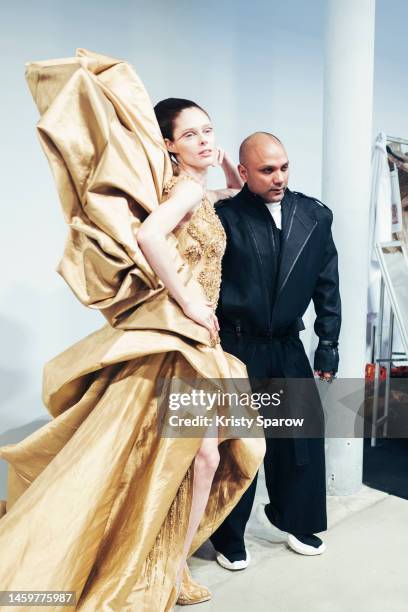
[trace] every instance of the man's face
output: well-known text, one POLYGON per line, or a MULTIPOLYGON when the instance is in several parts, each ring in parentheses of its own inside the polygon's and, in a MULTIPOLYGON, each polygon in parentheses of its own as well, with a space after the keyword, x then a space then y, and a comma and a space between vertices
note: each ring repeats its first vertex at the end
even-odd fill
POLYGON ((279 143, 270 138, 262 138, 249 144, 245 152, 245 156, 238 168, 241 178, 246 182, 248 187, 251 192, 259 196, 266 202, 277 202, 281 201, 288 184, 289 174, 289 163, 286 152, 283 146, 279 143))

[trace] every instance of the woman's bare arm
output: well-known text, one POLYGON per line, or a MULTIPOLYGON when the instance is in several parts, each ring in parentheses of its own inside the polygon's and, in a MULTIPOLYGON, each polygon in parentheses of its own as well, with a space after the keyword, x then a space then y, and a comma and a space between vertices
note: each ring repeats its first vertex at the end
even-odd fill
POLYGON ((142 224, 137 235, 137 241, 147 260, 154 271, 162 281, 168 290, 170 295, 176 300, 187 316, 194 320, 208 329, 213 336, 218 329, 218 325, 213 309, 209 303, 198 303, 189 296, 173 264, 170 247, 166 239, 167 235, 172 232, 185 216, 199 204, 203 196, 203 190, 198 183, 191 181, 181 181, 175 185, 169 198, 149 215, 142 224))
POLYGON ((186 214, 195 208, 199 203, 204 192, 198 183, 191 181, 181 181, 173 187, 171 196, 148 216, 139 229, 137 236, 138 243, 151 267, 163 282, 171 295, 183 309, 188 301, 184 287, 171 261, 171 251, 166 238, 180 222, 186 214))
POLYGON ((220 200, 234 197, 239 191, 238 189, 234 189, 224 188, 225 189, 207 190, 206 195, 208 199, 213 205, 220 200))
POLYGON ((226 183, 226 187, 220 189, 208 190, 206 194, 208 199, 213 204, 220 200, 235 196, 243 187, 243 182, 240 176, 237 168, 223 149, 218 148, 216 151, 213 166, 221 166, 225 176, 226 183))

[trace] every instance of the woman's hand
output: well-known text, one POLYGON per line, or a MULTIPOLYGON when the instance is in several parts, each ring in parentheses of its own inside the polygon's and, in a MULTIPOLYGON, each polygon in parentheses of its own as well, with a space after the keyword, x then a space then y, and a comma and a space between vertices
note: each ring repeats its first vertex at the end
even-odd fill
POLYGON ((203 303, 197 302, 188 302, 184 305, 183 310, 187 317, 206 328, 210 332, 211 339, 215 339, 220 328, 218 322, 217 318, 214 312, 214 304, 207 302, 203 303))
POLYGON ((223 166, 225 155, 225 151, 221 148, 217 148, 217 146, 214 150, 214 155, 212 165, 214 167, 219 166, 223 166))
POLYGON ((216 148, 214 155, 213 166, 221 166, 226 178, 227 188, 236 189, 240 190, 243 186, 243 182, 238 172, 238 170, 224 150, 220 148, 216 148))

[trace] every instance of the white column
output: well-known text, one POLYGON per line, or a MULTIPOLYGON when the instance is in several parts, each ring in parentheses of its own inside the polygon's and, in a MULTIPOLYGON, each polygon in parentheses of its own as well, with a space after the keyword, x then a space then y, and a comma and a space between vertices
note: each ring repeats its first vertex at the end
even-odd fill
MULTIPOLYGON (((327 0, 325 32, 324 103, 322 184, 322 200, 334 211, 334 238, 338 249, 343 315, 342 331, 340 338, 340 361, 339 378, 360 378, 364 376, 366 333, 368 227, 369 212, 370 167, 372 136, 372 120, 375 0, 327 0)), ((358 492, 362 482, 362 461, 363 439, 332 438, 327 440, 326 453, 328 484, 328 494, 346 495, 358 492)))

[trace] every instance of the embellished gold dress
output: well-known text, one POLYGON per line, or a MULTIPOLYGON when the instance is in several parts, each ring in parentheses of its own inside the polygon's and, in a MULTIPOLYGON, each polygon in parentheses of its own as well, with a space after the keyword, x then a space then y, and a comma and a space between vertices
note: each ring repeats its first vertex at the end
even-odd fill
MULTIPOLYGON (((124 62, 78 49, 77 57, 29 64, 26 77, 41 115, 37 130, 54 175, 69 232, 64 254, 58 270, 82 303, 100 310, 109 323, 45 364, 43 398, 53 420, 21 442, 0 448, 0 457, 9 463, 8 499, 0 507, 0 590, 76 591, 77 604, 67 608, 84 611, 161 612, 167 610, 186 534, 191 502, 194 459, 202 438, 162 437, 158 420, 156 384, 159 379, 222 379, 246 377, 244 365, 211 343, 207 331, 186 317, 149 266, 134 237, 141 222, 167 195, 175 181, 149 98, 133 69, 124 62)), ((197 297, 217 301, 225 235, 211 205, 205 197, 193 216, 169 237, 173 261, 187 290, 197 297)), ((220 446, 221 461, 215 476, 207 507, 190 552, 201 545, 230 512, 252 480, 263 458, 264 440, 249 436, 244 439, 226 439, 220 446)))

